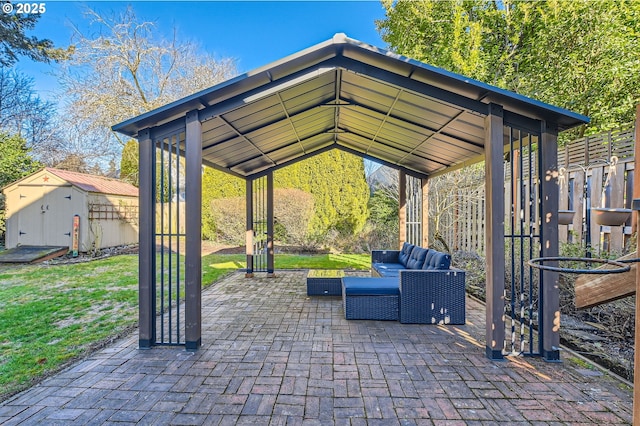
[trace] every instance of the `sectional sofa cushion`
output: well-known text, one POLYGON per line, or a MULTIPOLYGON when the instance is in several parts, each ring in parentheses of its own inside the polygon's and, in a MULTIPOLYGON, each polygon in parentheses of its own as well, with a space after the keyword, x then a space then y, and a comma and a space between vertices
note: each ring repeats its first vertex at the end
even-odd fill
POLYGON ((412 251, 406 264, 407 269, 421 269, 423 266, 427 255, 429 250, 421 247, 416 246, 412 251))
POLYGON ((402 247, 398 256, 399 262, 404 266, 406 266, 412 251, 415 247, 415 245, 405 242, 404 242, 402 247))
POLYGON ((407 268, 403 265, 398 263, 375 263, 373 266, 380 276, 387 277, 399 277, 399 271, 407 268))
POLYGON ((425 259, 422 269, 429 270, 445 270, 450 268, 451 262, 451 257, 449 254, 433 250, 429 250, 425 259))
POLYGON ((345 295, 399 295, 399 287, 397 278, 381 278, 359 277, 344 277, 342 280, 343 290, 345 295))

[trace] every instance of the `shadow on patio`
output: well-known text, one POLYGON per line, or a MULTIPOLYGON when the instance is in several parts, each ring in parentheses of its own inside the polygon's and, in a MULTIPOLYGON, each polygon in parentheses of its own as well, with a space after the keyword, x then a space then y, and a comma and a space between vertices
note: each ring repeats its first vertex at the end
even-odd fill
POLYGON ((0 424, 110 424, 116 422, 144 424, 313 424, 514 424, 631 424, 633 389, 564 353, 563 364, 548 363, 536 358, 510 357, 504 362, 493 362, 485 357, 485 308, 475 301, 467 299, 467 324, 462 326, 405 325, 397 322, 345 321, 340 297, 306 297, 305 271, 278 271, 275 279, 259 274, 252 280, 237 272, 203 291, 203 345, 196 353, 173 347, 137 348, 137 335, 130 336, 0 405, 0 424))

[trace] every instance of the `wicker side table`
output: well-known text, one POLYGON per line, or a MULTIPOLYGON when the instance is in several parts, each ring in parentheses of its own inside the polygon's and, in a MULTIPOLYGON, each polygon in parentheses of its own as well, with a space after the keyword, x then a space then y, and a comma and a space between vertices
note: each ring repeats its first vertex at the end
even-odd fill
POLYGON ((342 291, 341 280, 345 275, 343 270, 309 270, 307 277, 307 296, 314 296, 323 295, 330 296, 342 296, 342 291))

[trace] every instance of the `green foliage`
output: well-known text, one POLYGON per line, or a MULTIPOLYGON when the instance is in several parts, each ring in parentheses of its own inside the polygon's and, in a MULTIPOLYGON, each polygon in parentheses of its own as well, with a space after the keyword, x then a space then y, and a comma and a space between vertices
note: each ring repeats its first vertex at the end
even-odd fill
MULTIPOLYGON (((26 143, 23 139, 17 136, 11 136, 5 133, 0 132, 0 188, 1 188, 25 176, 38 170, 42 165, 31 157, 29 148, 27 148, 26 143)), ((5 204, 4 197, 0 192, 0 236, 2 240, 4 239, 5 227, 5 204)))
POLYGON ((460 0, 450 1, 428 0, 418 2, 383 0, 387 18, 377 22, 377 27, 391 49, 427 63, 590 116, 592 121, 588 128, 579 128, 580 136, 586 132, 595 133, 621 123, 632 121, 635 105, 640 99, 640 63, 637 59, 640 25, 640 2, 605 0, 595 2, 564 0, 554 0, 530 2, 507 0, 509 1, 460 0))
MULTIPOLYGON (((274 239, 281 243, 306 245, 310 219, 313 213, 313 196, 300 190, 279 188, 274 190, 274 239)), ((210 211, 215 240, 227 243, 240 245, 245 243, 246 217, 246 202, 245 197, 231 197, 212 200, 210 204, 210 211)))
MULTIPOLYGON (((210 240, 217 240, 217 233, 215 219, 212 209, 212 202, 217 199, 244 196, 246 189, 246 185, 245 181, 230 174, 208 167, 204 167, 202 178, 202 210, 203 238, 210 240)), ((241 234, 234 238, 244 238, 244 227, 241 234)), ((244 205, 241 210, 244 211, 244 205)))
POLYGON ((379 189, 374 192, 371 197, 368 204, 369 212, 369 217, 361 239, 362 241, 366 241, 367 246, 360 249, 368 251, 376 249, 393 249, 398 247, 399 229, 399 211, 398 200, 387 191, 379 189))
POLYGON ((241 245, 245 243, 246 220, 245 215, 245 207, 246 203, 244 197, 232 197, 230 198, 223 198, 212 200, 210 204, 210 215, 213 227, 213 240, 231 244, 241 245))
POLYGON ((396 223, 398 222, 398 214, 399 208, 397 199, 384 191, 379 190, 374 192, 369 201, 369 208, 370 214, 369 218, 372 222, 386 225, 396 223))
POLYGON ((120 172, 120 177, 123 181, 128 182, 137 187, 139 186, 139 153, 137 141, 132 139, 127 142, 124 147, 121 155, 120 172))
MULTIPOLYGON (((367 204, 369 197, 369 191, 365 177, 363 160, 359 157, 337 150, 333 150, 293 164, 274 173, 275 197, 282 197, 282 202, 275 201, 274 213, 280 234, 287 242, 295 244, 309 244, 310 239, 318 241, 323 240, 330 232, 352 237, 363 230, 368 214, 367 204), (278 195, 278 188, 296 189, 313 196, 313 200, 307 200, 303 195, 283 192, 278 195), (307 229, 294 228, 294 222, 299 225, 309 213, 313 212, 307 229), (298 206, 298 211, 293 212, 290 207, 298 206), (289 208, 288 212, 279 209, 289 208), (292 204, 293 198, 297 204, 292 204)), ((244 198, 246 184, 244 180, 211 168, 205 168, 203 175, 203 238, 216 240, 219 235, 216 222, 216 215, 211 208, 213 200, 240 196, 244 198)), ((238 241, 245 235, 243 230, 234 240, 238 241)))
POLYGON ((287 188, 274 189, 274 239, 290 244, 299 245, 307 245, 308 241, 309 225, 314 213, 314 199, 312 195, 299 189, 287 188))
POLYGON ((26 145, 25 140, 17 136, 13 136, 0 132, 0 188, 5 186, 39 169, 43 166, 31 157, 30 150, 26 145))
POLYGON ((331 230, 343 235, 354 235, 359 233, 364 227, 367 217, 367 205, 369 197, 369 189, 365 179, 364 166, 362 158, 337 150, 333 150, 299 162, 274 172, 274 186, 282 188, 296 188, 314 195, 314 215, 311 220, 310 229, 311 236, 320 239, 328 235, 331 230))
MULTIPOLYGON (((369 270, 371 261, 370 254, 324 254, 304 255, 282 254, 277 253, 274 261, 278 269, 337 269, 360 270, 369 270)), ((231 255, 223 254, 211 254, 202 258, 203 268, 203 282, 210 283, 210 280, 205 280, 205 277, 213 271, 226 271, 246 268, 246 254, 235 254, 231 255)), ((221 275, 219 274, 214 278, 216 279, 221 275)))
MULTIPOLYGON (((67 52, 63 50, 54 48, 52 40, 26 36, 26 31, 34 28, 41 15, 36 13, 30 14, 6 13, 0 13, 0 67, 12 67, 18 60, 18 56, 22 55, 26 56, 35 61, 48 62, 51 60, 59 60, 66 57, 67 52)), ((46 3, 39 3, 43 5, 46 3)))

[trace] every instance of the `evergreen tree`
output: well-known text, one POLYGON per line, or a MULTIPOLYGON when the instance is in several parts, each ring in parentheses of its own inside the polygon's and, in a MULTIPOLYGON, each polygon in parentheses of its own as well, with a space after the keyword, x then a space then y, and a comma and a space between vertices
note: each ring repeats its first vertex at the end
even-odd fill
MULTIPOLYGON (((12 183, 13 182, 38 170, 42 165, 31 157, 30 150, 26 145, 26 141, 18 136, 12 136, 4 132, 0 132, 0 188, 12 183)), ((0 191, 0 240, 4 240, 5 226, 5 210, 4 197, 0 191)))
POLYGON ((124 147, 122 153, 120 167, 120 178, 125 181, 128 182, 137 187, 139 186, 139 150, 137 141, 132 139, 127 142, 124 147))
MULTIPOLYGON (((26 14, 10 13, 0 13, 0 67, 12 67, 18 60, 18 56, 22 55, 26 56, 35 61, 46 62, 63 59, 68 52, 54 47, 51 40, 27 36, 26 31, 34 28, 42 13, 46 12, 46 8, 39 13, 26 14)), ((45 3, 39 3, 40 7, 46 7, 45 3)))
POLYGON ((0 132, 0 188, 1 188, 21 178, 38 170, 42 165, 31 157, 30 150, 27 146, 25 140, 17 136, 12 136, 6 133, 0 132))
POLYGON ((336 149, 299 162, 277 171, 274 175, 274 186, 282 188, 295 188, 310 193, 314 196, 314 215, 311 221, 311 234, 321 237, 331 230, 335 230, 344 235, 353 235, 361 231, 366 221, 368 212, 367 205, 369 198, 369 190, 365 177, 363 159, 336 149))

